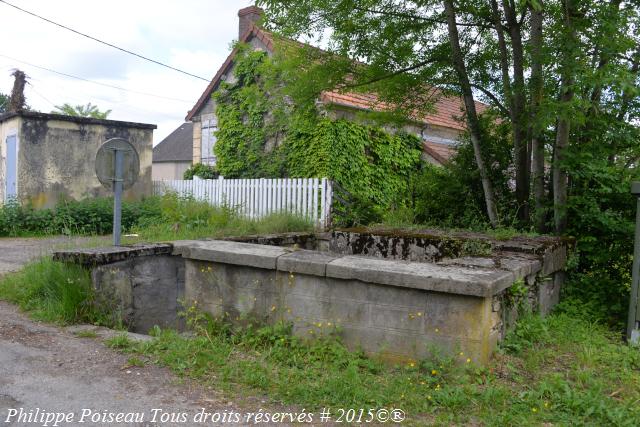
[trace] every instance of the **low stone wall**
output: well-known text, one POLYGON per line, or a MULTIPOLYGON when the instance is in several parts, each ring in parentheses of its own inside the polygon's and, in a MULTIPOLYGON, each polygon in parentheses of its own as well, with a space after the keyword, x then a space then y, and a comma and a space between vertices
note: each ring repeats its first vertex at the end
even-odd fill
POLYGON ((503 244, 501 249, 484 256, 441 256, 437 262, 413 262, 397 259, 307 250, 300 247, 318 245, 312 236, 258 237, 264 245, 229 240, 189 241, 135 248, 116 248, 107 255, 102 251, 66 251, 56 253, 56 259, 81 263, 91 266, 95 289, 116 300, 135 330, 144 332, 154 324, 181 326, 177 320, 178 300, 183 296, 187 305, 194 304, 216 317, 223 317, 234 323, 256 321, 267 324, 279 321, 291 322, 297 335, 313 337, 329 333, 338 333, 347 345, 394 360, 423 358, 435 349, 456 354, 461 351, 478 363, 485 363, 522 306, 545 314, 557 302, 560 286, 558 270, 564 265, 565 246, 532 241, 519 246, 503 244))
POLYGON ((447 232, 439 230, 418 230, 406 231, 390 229, 362 228, 351 228, 349 229, 338 229, 318 235, 318 240, 323 240, 330 252, 348 255, 360 255, 388 259, 399 259, 417 262, 438 262, 442 260, 468 256, 485 257, 492 256, 498 264, 502 253, 518 253, 534 255, 543 258, 546 274, 559 270, 563 267, 566 261, 567 245, 571 243, 567 240, 548 236, 529 237, 519 236, 503 240, 496 239, 481 233, 467 232, 447 232))

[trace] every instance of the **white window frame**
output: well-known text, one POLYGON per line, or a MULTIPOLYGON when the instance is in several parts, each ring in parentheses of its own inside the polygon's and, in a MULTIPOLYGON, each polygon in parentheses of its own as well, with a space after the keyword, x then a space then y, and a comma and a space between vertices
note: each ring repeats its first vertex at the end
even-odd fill
POLYGON ((217 140, 215 133, 217 130, 217 119, 202 120, 201 133, 201 163, 213 166, 217 163, 217 159, 213 151, 217 140))

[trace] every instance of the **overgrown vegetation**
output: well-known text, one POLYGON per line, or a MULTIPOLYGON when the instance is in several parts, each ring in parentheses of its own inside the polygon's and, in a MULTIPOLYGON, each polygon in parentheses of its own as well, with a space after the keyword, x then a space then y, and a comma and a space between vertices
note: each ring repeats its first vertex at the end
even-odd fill
MULTIPOLYGON (((22 205, 15 201, 10 201, 0 206, 0 236, 70 235, 87 234, 100 235, 112 232, 113 210, 113 198, 94 198, 80 201, 62 200, 53 209, 36 209, 28 205, 22 205)), ((137 223, 151 220, 160 216, 160 198, 150 197, 138 202, 124 202, 122 206, 122 225, 124 230, 128 230, 137 223)))
POLYGON ((89 323, 107 326, 118 326, 119 322, 108 310, 107 306, 99 304, 94 304, 94 295, 89 271, 78 265, 55 262, 48 258, 44 258, 26 265, 20 272, 9 274, 0 278, 0 298, 16 304, 22 309, 30 313, 35 319, 60 324, 89 323))
POLYGON ((196 163, 190 167, 185 171, 183 175, 183 179, 188 180, 192 180, 196 176, 202 179, 214 179, 218 178, 219 174, 217 170, 214 166, 202 164, 203 163, 196 163))
POLYGON ((359 123, 343 119, 332 119, 320 113, 313 103, 298 105, 294 108, 275 96, 273 86, 279 84, 280 70, 263 51, 251 51, 240 45, 234 68, 236 79, 233 83, 222 84, 220 90, 215 93, 219 126, 215 151, 218 161, 217 168, 223 176, 231 178, 282 177, 326 177, 335 181, 348 195, 350 208, 337 211, 337 220, 343 223, 367 223, 381 220, 390 207, 405 205, 409 194, 411 178, 420 169, 421 141, 416 137, 400 131, 389 131, 373 124, 359 123))
MULTIPOLYGON (((621 344, 606 328, 566 314, 553 315, 545 320, 534 316, 523 319, 506 341, 503 350, 487 368, 478 367, 463 352, 451 358, 444 358, 434 353, 434 358, 392 366, 358 352, 349 351, 331 334, 311 340, 294 337, 288 325, 234 327, 189 308, 187 320, 197 336, 187 337, 170 330, 153 329, 155 340, 136 344, 119 335, 107 343, 115 348, 148 358, 153 362, 168 366, 176 373, 234 393, 246 390, 263 393, 279 402, 304 406, 310 410, 324 407, 403 408, 414 425, 434 424, 539 425, 547 423, 562 425, 637 425, 640 421, 640 408, 636 405, 640 395, 640 352, 621 344)), ((323 325, 316 332, 333 328, 323 325)))
MULTIPOLYGON (((175 193, 169 193, 165 195, 149 197, 139 202, 124 202, 122 206, 122 225, 125 232, 138 234, 137 241, 145 240, 151 241, 253 234, 299 231, 311 231, 314 226, 311 221, 288 213, 274 213, 262 218, 254 220, 241 216, 237 207, 222 206, 216 207, 188 196, 180 196, 175 193)), ((0 236, 84 235, 99 235, 112 233, 113 200, 109 198, 96 198, 79 201, 61 201, 55 208, 39 210, 13 202, 0 206, 0 236)))
POLYGON ((158 241, 182 239, 208 238, 257 234, 282 233, 296 231, 313 231, 314 224, 309 220, 284 212, 271 214, 259 219, 250 219, 240 215, 236 207, 222 206, 212 206, 204 201, 199 201, 189 197, 181 197, 174 193, 169 193, 158 199, 158 207, 160 214, 156 217, 148 217, 141 220, 131 231, 138 234, 142 240, 158 241))

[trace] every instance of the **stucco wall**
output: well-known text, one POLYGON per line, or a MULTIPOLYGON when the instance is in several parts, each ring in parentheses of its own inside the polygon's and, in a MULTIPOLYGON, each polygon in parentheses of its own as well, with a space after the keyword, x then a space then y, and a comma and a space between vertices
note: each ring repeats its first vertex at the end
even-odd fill
POLYGON ((140 170, 138 181, 124 193, 124 200, 133 200, 152 194, 151 170, 152 166, 152 142, 153 126, 136 127, 125 122, 68 120, 62 117, 58 119, 48 115, 24 115, 20 127, 20 139, 18 159, 18 195, 22 202, 30 202, 37 208, 54 206, 62 196, 78 200, 89 197, 108 196, 113 193, 101 185, 95 174, 95 157, 100 145, 110 138, 119 137, 128 140, 137 149, 140 159, 140 170))
POLYGON ((152 180, 156 181, 161 180, 182 180, 185 171, 191 166, 191 162, 156 162, 152 164, 152 180))

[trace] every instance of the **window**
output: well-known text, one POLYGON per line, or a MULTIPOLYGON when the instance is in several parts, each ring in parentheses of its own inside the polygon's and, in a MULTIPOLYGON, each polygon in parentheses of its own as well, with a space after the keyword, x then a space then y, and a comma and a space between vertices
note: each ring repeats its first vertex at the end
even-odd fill
POLYGON ((212 119, 208 120, 202 120, 201 147, 201 163, 208 165, 216 165, 216 158, 214 154, 214 147, 216 142, 216 138, 215 133, 217 130, 217 119, 212 119))

